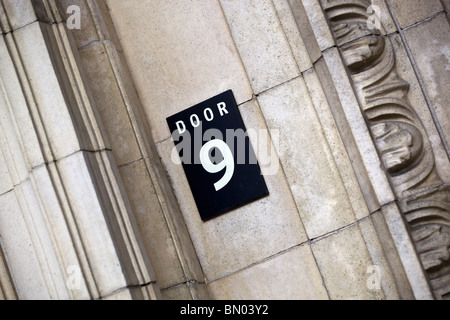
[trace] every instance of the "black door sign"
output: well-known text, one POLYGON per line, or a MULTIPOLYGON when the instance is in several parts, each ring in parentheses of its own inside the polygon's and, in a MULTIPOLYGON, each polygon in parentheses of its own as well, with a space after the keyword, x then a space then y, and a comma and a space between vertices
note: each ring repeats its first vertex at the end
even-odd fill
POLYGON ((194 198, 201 217, 204 221, 268 195, 269 193, 254 152, 249 139, 232 91, 230 90, 166 119, 179 155, 194 198))

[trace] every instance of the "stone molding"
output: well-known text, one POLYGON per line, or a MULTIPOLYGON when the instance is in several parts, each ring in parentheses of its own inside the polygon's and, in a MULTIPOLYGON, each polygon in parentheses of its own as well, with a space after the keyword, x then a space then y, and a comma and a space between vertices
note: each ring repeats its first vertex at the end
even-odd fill
POLYGON ((17 300, 17 295, 11 275, 7 261, 7 258, 4 251, 3 246, 2 240, 0 237, 0 300, 17 300))
POLYGON ((399 206, 407 222, 420 259, 429 279, 436 298, 440 299, 450 295, 450 280, 448 272, 450 265, 449 253, 450 245, 450 188, 443 182, 436 169, 433 151, 426 130, 407 95, 410 85, 398 75, 395 52, 389 38, 382 36, 382 30, 370 29, 367 22, 371 16, 366 11, 372 2, 365 0, 323 0, 321 2, 342 57, 347 69, 378 152, 390 181, 399 206))
POLYGON ((66 7, 75 4, 80 7, 82 18, 82 31, 74 29, 71 33, 80 56, 80 68, 87 70, 94 66, 102 71, 105 77, 100 84, 96 84, 93 79, 86 79, 96 96, 97 105, 109 103, 108 97, 104 96, 110 92, 115 104, 101 107, 99 120, 104 124, 105 134, 111 142, 111 151, 118 165, 123 180, 132 180, 133 188, 147 188, 145 194, 155 194, 155 201, 150 203, 146 200, 135 201, 136 193, 129 189, 130 182, 125 183, 125 191, 130 199, 139 231, 146 236, 142 239, 157 279, 163 298, 181 292, 186 289, 189 299, 210 299, 209 295, 205 287, 204 276, 194 249, 168 178, 159 157, 149 122, 141 103, 125 60, 121 46, 105 2, 94 0, 79 0, 75 1, 59 0, 55 2, 61 16, 54 19, 67 20, 66 7), (129 177, 135 165, 142 169, 137 176, 129 177), (158 243, 161 238, 165 239, 163 245, 171 244, 166 247, 160 248, 158 243), (155 238, 149 239, 149 234, 154 235, 158 232, 155 238), (180 270, 171 274, 178 266, 180 270), (161 266, 163 262, 170 264, 161 266))
MULTIPOLYGON (((37 296, 55 299, 95 299, 121 297, 125 298, 154 299, 160 297, 151 266, 142 244, 128 199, 123 187, 117 165, 113 157, 92 96, 86 82, 75 44, 60 16, 55 1, 12 1, 6 0, 1 3, 2 52, 6 54, 1 66, 2 94, 4 105, 1 116, 9 118, 14 126, 7 131, 10 140, 15 139, 18 143, 9 145, 9 174, 14 176, 14 168, 23 168, 13 183, 12 192, 29 186, 21 200, 20 207, 33 243, 40 270, 31 270, 37 273, 41 272, 47 284, 47 290, 35 293, 19 291, 18 296, 25 299, 37 296), (79 268, 81 278, 76 288, 69 288, 71 265, 79 268), (30 210, 34 216, 29 220, 30 210)), ((13 239, 4 237, 5 247, 10 246, 13 239)))

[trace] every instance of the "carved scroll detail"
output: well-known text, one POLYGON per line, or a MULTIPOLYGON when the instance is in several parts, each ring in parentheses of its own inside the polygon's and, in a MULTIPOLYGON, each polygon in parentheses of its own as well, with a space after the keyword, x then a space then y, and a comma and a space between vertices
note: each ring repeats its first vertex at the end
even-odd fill
POLYGON ((401 209, 410 227, 411 233, 424 268, 428 274, 436 299, 450 299, 450 188, 444 184, 436 169, 434 156, 429 138, 422 122, 412 106, 407 96, 410 85, 398 75, 394 48, 390 40, 382 35, 380 30, 369 28, 367 9, 372 3, 367 0, 322 0, 322 5, 327 16, 338 46, 353 81, 353 85, 362 105, 362 109, 370 127, 377 149, 396 193, 401 209))

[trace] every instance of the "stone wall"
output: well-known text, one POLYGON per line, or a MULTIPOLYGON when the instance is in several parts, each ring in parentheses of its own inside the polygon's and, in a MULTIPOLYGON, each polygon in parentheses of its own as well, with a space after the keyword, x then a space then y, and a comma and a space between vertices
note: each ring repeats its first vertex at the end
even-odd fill
MULTIPOLYGON (((1 0, 0 85, 1 129, 0 178, 0 298, 94 299, 449 299, 450 237, 448 85, 449 43, 448 0, 353 0, 104 0, 1 0), (174 144, 165 118, 232 88, 246 127, 268 133, 257 154, 270 195, 204 223, 201 219, 181 165, 173 159, 174 144), (79 8, 80 28, 71 28, 79 8)), ((260 137, 250 137, 254 146, 261 145, 260 137)))

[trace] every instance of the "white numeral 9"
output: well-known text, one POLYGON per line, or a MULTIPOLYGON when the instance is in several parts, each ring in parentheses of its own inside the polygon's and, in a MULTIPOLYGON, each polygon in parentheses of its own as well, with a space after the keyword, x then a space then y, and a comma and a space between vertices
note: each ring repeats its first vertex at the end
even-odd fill
POLYGON ((200 151, 200 160, 203 167, 207 172, 212 173, 217 173, 221 171, 226 168, 226 171, 224 175, 218 182, 214 184, 216 191, 220 190, 226 186, 229 183, 233 176, 235 167, 233 154, 229 147, 225 142, 221 140, 215 139, 205 144, 200 151), (210 151, 216 147, 222 153, 224 160, 217 164, 212 163, 210 156, 210 151))

